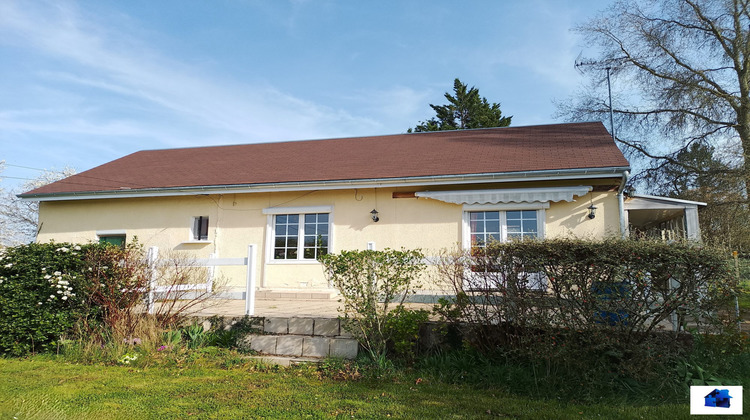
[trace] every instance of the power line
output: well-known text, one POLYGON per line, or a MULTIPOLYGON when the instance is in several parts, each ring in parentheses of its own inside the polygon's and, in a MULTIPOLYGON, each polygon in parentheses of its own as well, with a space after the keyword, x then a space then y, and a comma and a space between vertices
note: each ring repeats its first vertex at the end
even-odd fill
MULTIPOLYGON (((126 181, 103 178, 82 174, 67 174, 63 171, 59 171, 37 168, 27 166, 4 163, 4 166, 33 170, 43 172, 52 173, 71 176, 75 176, 78 178, 87 178, 99 181, 127 184, 136 187, 148 188, 148 185, 140 184, 126 181)), ((64 183, 101 187, 100 185, 83 183, 70 181, 65 181, 63 178, 64 183)), ((4 178, 15 179, 32 180, 34 179, 13 177, 8 176, 4 178)))
POLYGON ((61 174, 65 172, 61 171, 52 170, 37 168, 19 165, 5 163, 4 166, 18 168, 33 170, 43 172, 59 173, 61 174))

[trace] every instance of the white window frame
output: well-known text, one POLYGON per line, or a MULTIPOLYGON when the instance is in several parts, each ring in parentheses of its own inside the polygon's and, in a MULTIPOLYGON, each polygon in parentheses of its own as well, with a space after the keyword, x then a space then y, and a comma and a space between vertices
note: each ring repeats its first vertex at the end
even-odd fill
MULTIPOLYGON (((546 235, 546 210, 550 206, 549 202, 537 202, 535 203, 515 203, 493 204, 463 205, 462 242, 463 249, 467 250, 471 250, 471 236, 470 213, 484 211, 499 211, 501 242, 507 242, 507 229, 506 212, 515 210, 536 211, 538 239, 544 239, 546 235)), ((536 283, 537 287, 531 287, 535 290, 545 290, 549 286, 545 277, 540 273, 529 273, 529 283, 536 283)), ((468 279, 473 273, 468 271, 466 274, 468 279)))
POLYGON ((518 203, 499 204, 463 205, 462 249, 471 250, 471 236, 470 213, 484 211, 498 211, 500 214, 500 230, 501 242, 507 242, 507 230, 506 211, 523 210, 529 211, 534 210, 537 212, 537 230, 539 239, 544 239, 546 235, 546 211, 549 207, 549 201, 542 203, 518 203))
POLYGON ((291 265, 317 265, 321 264, 317 260, 300 258, 299 257, 304 255, 304 216, 308 214, 317 214, 324 213, 328 214, 328 240, 327 253, 333 253, 333 234, 334 228, 333 219, 334 215, 332 206, 305 206, 303 207, 274 207, 263 209, 263 214, 267 214, 265 257, 266 264, 291 265), (281 214, 295 214, 299 216, 297 259, 274 259, 275 225, 275 216, 281 214))

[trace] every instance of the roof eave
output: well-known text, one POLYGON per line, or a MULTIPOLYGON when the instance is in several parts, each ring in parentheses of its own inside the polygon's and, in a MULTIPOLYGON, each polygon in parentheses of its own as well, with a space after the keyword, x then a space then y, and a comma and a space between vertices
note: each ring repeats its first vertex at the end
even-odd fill
POLYGON ((124 198, 181 196, 238 193, 248 193, 345 189, 358 188, 403 187, 456 184, 473 184, 491 182, 508 182, 554 180, 604 178, 620 178, 625 171, 631 170, 629 166, 585 168, 514 172, 489 173, 456 175, 442 175, 415 177, 317 181, 224 185, 216 185, 136 189, 30 194, 21 194, 17 196, 26 201, 61 201, 124 198))
POLYGON ((663 202, 681 204, 691 206, 699 206, 703 207, 707 206, 707 202, 702 202, 689 200, 679 199, 667 197, 650 195, 642 194, 634 194, 630 196, 633 198, 639 198, 648 200, 659 201, 663 202))

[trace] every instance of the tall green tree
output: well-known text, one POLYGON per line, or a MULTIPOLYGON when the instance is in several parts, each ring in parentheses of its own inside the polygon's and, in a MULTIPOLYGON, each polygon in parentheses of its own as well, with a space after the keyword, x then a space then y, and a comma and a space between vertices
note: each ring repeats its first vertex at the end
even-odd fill
POLYGON ((480 128, 499 127, 505 127, 510 125, 512 116, 504 117, 501 112, 499 103, 489 103, 486 98, 480 97, 478 88, 473 87, 469 88, 456 77, 452 95, 446 91, 445 96, 449 103, 445 105, 430 105, 437 115, 429 120, 420 122, 415 128, 409 128, 407 132, 422 132, 480 128))

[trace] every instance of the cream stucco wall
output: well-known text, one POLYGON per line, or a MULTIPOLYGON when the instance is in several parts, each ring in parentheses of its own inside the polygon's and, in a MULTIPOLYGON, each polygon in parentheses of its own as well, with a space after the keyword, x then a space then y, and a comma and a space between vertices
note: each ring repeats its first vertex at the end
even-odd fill
MULTIPOLYGON (((264 209, 294 209, 315 206, 329 206, 331 210, 330 251, 335 252, 347 249, 366 249, 368 242, 374 242, 377 249, 392 248, 420 248, 429 256, 442 249, 460 246, 463 235, 463 206, 422 198, 393 198, 393 191, 405 192, 420 191, 414 188, 313 191, 116 199, 42 202, 40 206, 40 231, 37 241, 44 242, 51 240, 83 243, 98 240, 98 232, 124 232, 129 241, 136 237, 145 247, 158 246, 162 253, 169 251, 187 251, 198 258, 214 253, 221 257, 246 257, 248 244, 257 244, 256 277, 261 288, 278 289, 324 289, 328 287, 320 265, 313 261, 276 261, 272 259, 270 234, 273 215, 264 214, 264 209), (190 243, 191 220, 196 216, 209 216, 209 239, 202 243, 190 243), (378 209, 380 221, 375 224, 370 217, 371 209, 378 209)), ((551 203, 544 212, 546 237, 573 236, 587 238, 599 238, 619 232, 619 214, 617 197, 614 192, 594 192, 570 202, 551 203), (592 220, 586 217, 591 202, 598 207, 597 217, 592 220)), ((237 267, 219 270, 229 281, 230 289, 245 290, 245 268, 237 267)), ((528 183, 503 187, 524 187, 547 186, 551 184, 528 183)), ((568 181, 556 185, 582 185, 580 181, 568 181)), ((597 181, 587 180, 584 185, 596 185, 597 181)), ((499 187, 488 185, 479 188, 499 187)), ((444 189, 460 189, 454 186, 444 189)))

